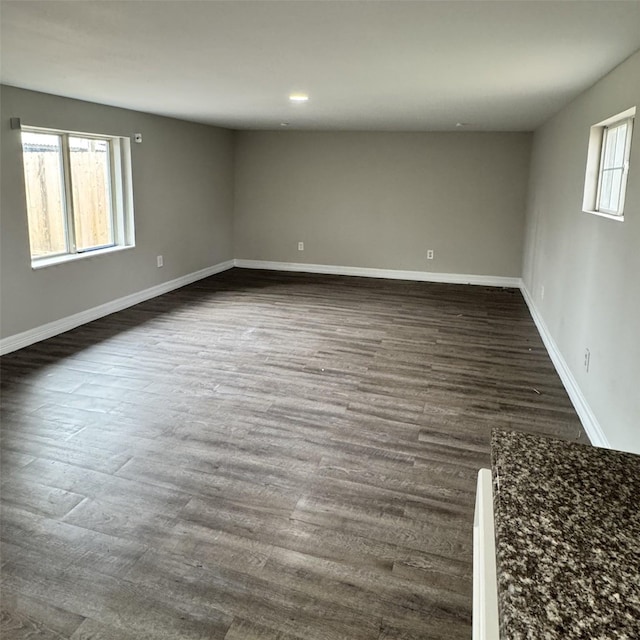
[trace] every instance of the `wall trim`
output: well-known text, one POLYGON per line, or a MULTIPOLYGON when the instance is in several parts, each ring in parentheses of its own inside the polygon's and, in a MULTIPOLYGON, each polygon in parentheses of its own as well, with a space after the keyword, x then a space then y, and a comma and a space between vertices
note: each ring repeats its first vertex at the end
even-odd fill
POLYGON ((73 329, 79 326, 124 309, 218 273, 234 267, 234 260, 229 260, 154 286, 89 309, 5 338, 0 340, 0 355, 6 354, 73 329))
POLYGON ((400 270, 318 264, 280 262, 234 259, 235 266, 240 268, 324 274, 367 277, 372 278, 395 279, 431 282, 455 284, 464 284, 516 288, 520 287, 521 281, 519 277, 512 277, 481 275, 400 270))
POLYGON ((555 342, 546 324, 537 309, 532 296, 522 281, 520 288, 528 308, 549 355, 588 436, 593 445, 602 448, 612 448, 603 430, 580 388, 567 363, 555 342))

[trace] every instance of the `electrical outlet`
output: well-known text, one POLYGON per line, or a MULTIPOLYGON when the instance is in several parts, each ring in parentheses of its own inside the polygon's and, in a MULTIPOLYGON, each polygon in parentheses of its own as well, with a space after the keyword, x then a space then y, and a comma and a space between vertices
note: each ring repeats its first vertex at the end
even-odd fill
POLYGON ((298 242, 298 251, 304 251, 304 242, 298 242))
POLYGON ((428 250, 427 251, 427 259, 430 260, 434 259, 434 250, 430 249, 428 250))
POLYGON ((585 370, 588 374, 590 366, 590 351, 587 347, 585 350, 584 357, 584 366, 585 370))
POLYGON ((158 255, 157 258, 157 267, 159 268, 163 267, 163 257, 162 255, 158 255))

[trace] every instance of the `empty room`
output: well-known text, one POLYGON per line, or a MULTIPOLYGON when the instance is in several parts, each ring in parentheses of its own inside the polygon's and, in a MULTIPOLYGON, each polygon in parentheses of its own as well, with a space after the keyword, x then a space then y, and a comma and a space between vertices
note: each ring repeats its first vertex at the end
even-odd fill
POLYGON ((85 640, 393 640, 640 639, 640 139, 635 120, 640 98, 640 0, 548 1, 263 0, 0 1, 0 178, 1 638, 85 640))

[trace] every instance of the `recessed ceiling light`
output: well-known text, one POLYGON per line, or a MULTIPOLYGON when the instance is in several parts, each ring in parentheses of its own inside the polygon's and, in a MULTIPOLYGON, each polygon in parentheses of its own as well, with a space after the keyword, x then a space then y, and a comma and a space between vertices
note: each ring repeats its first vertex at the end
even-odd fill
POLYGON ((297 103, 301 103, 305 102, 309 100, 309 96, 305 94, 300 93, 296 93, 289 96, 289 101, 297 103))
POLYGON ((456 125, 457 128, 461 128, 469 126, 470 123, 462 122, 457 122, 456 125))

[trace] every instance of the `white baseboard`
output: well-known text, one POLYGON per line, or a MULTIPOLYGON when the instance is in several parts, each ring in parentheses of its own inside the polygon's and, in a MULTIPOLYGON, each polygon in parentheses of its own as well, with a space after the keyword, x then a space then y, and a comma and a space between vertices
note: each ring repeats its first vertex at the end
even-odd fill
POLYGON ((558 374, 580 419, 583 426, 591 442, 595 446, 603 448, 612 448, 602 428, 590 407, 569 367, 551 335, 546 324, 536 308, 533 298, 525 285, 521 283, 521 290, 535 324, 558 374))
POLYGON ((0 340, 0 355, 6 354, 70 330, 84 324, 158 296, 233 267, 235 261, 229 260, 149 288, 72 315, 0 340))
POLYGON ((456 284, 465 284, 489 286, 519 288, 521 282, 519 277, 511 277, 465 274, 383 269, 317 264, 262 261, 240 259, 234 259, 235 266, 241 268, 325 274, 367 277, 372 278, 395 279, 443 283, 456 284))

